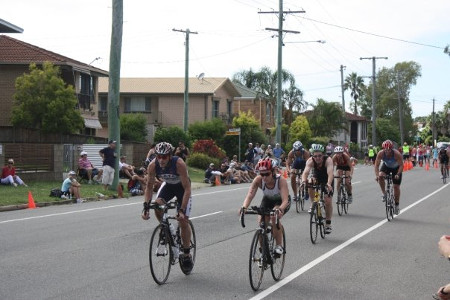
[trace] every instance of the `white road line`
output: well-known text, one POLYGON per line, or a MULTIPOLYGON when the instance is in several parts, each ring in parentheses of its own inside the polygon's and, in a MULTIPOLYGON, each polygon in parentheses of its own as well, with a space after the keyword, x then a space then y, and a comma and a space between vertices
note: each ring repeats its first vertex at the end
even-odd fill
MULTIPOLYGON (((343 249, 351 244, 361 238, 388 222, 387 219, 385 219, 376 224, 360 233, 343 243, 324 254, 305 265, 293 273, 282 280, 273 285, 269 288, 249 299, 251 300, 257 300, 262 299, 271 294, 280 288, 301 275, 307 271, 339 251, 343 249)), ((400 214, 401 214, 407 211, 445 188, 450 185, 445 185, 437 190, 422 198, 401 210, 400 214)))

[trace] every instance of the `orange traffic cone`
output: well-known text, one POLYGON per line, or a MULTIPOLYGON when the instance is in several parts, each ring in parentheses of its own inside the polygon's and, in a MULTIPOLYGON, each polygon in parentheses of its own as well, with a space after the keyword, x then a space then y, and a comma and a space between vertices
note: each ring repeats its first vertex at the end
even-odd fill
POLYGON ((438 168, 438 164, 436 160, 434 163, 434 168, 438 168))
POLYGON ((28 209, 35 209, 36 207, 31 191, 29 191, 28 196, 28 209))
POLYGON ((288 178, 287 172, 285 168, 283 176, 284 178, 288 178))
POLYGON ((404 171, 408 171, 408 166, 407 161, 404 161, 403 164, 403 169, 404 171))
POLYGON ((221 184, 219 177, 220 176, 215 176, 215 184, 216 186, 220 186, 221 184))
POLYGON ((429 171, 429 165, 428 161, 425 165, 425 170, 428 171, 429 171))

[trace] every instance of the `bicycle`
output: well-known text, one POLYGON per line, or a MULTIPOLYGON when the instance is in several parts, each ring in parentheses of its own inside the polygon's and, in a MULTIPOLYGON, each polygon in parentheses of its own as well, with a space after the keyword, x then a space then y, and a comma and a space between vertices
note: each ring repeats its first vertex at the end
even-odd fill
MULTIPOLYGON (((185 275, 189 275, 192 271, 192 268, 188 269, 184 269, 182 262, 179 258, 180 252, 183 252, 183 246, 179 226, 174 226, 169 220, 175 220, 177 217, 168 214, 168 210, 176 208, 176 202, 168 202, 167 204, 161 205, 154 203, 149 204, 150 209, 163 210, 163 215, 159 224, 155 228, 151 237, 149 251, 149 256, 150 268, 153 279, 158 285, 162 285, 167 281, 172 265, 174 265, 178 262, 181 270, 185 275)), ((191 230, 190 251, 192 258, 192 264, 195 265, 196 251, 196 237, 194 228, 190 219, 188 222, 191 230)))
POLYGON ((348 212, 348 205, 349 207, 348 199, 348 195, 345 183, 345 179, 350 177, 344 174, 340 176, 335 176, 335 178, 340 178, 341 180, 340 187, 339 185, 337 197, 337 203, 336 201, 339 216, 342 216, 343 213, 347 214, 348 212))
POLYGON ((320 230, 320 235, 324 240, 325 236, 325 214, 324 197, 324 193, 322 189, 320 184, 311 185, 314 190, 314 197, 313 202, 311 207, 310 220, 310 235, 311 241, 314 245, 317 240, 318 233, 320 230))
POLYGON ((394 210, 395 206, 394 195, 392 176, 392 172, 388 174, 384 176, 384 177, 386 181, 386 195, 385 200, 386 216, 388 221, 392 220, 394 216, 394 210))
POLYGON ((296 176, 297 195, 295 195, 296 199, 297 199, 296 204, 296 210, 298 214, 302 211, 304 211, 304 207, 305 201, 307 195, 307 191, 306 187, 301 185, 302 180, 301 179, 303 171, 304 170, 298 169, 293 169, 293 171, 296 176))
POLYGON ((276 241, 272 234, 272 228, 273 224, 270 220, 267 224, 264 220, 266 216, 275 217, 275 226, 280 229, 279 219, 276 210, 269 210, 255 206, 253 206, 249 209, 241 211, 240 218, 242 227, 245 227, 244 214, 257 214, 261 216, 261 220, 252 240, 249 259, 249 276, 251 288, 255 291, 257 291, 261 285, 264 272, 266 270, 270 267, 272 276, 275 281, 280 280, 285 265, 286 241, 284 227, 281 225, 283 254, 278 254, 274 252, 276 241))

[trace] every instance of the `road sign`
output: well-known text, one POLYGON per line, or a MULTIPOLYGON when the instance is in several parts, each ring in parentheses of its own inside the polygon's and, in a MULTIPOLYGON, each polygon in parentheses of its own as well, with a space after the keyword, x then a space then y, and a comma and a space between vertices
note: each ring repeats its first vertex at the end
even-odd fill
POLYGON ((229 135, 240 135, 240 132, 234 131, 227 131, 226 133, 227 137, 229 135))

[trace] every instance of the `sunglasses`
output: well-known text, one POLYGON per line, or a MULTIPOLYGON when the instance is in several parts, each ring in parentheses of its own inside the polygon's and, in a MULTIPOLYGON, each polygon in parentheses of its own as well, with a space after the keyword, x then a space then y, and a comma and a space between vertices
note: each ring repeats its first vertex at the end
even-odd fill
POLYGON ((269 176, 272 174, 270 173, 261 173, 259 174, 263 177, 269 176))
POLYGON ((167 159, 169 155, 170 154, 165 154, 161 155, 159 153, 156 157, 158 158, 156 159, 167 159))
POLYGON ((313 158, 321 158, 324 156, 322 155, 313 155, 313 158))

